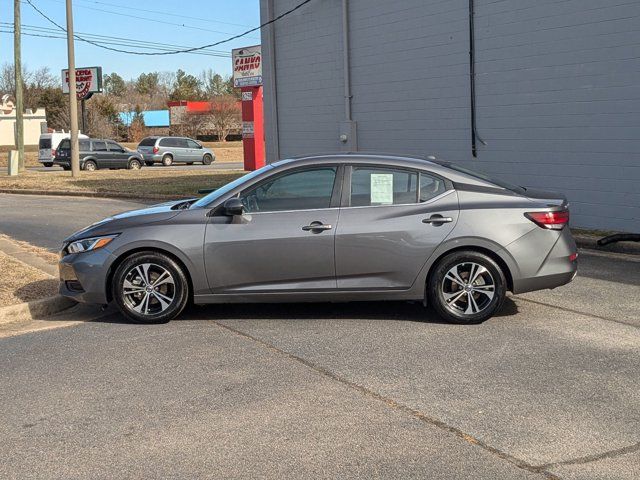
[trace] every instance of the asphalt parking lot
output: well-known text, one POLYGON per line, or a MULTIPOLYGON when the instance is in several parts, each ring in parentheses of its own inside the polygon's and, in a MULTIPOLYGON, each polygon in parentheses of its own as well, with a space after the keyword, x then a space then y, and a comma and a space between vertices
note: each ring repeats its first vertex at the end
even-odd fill
MULTIPOLYGON (((581 251, 579 275, 573 283, 560 289, 510 297, 500 315, 478 326, 445 325, 421 305, 402 303, 275 305, 227 305, 190 308, 181 320, 158 326, 130 325, 113 312, 93 322, 0 338, 0 435, 3 446, 0 478, 318 478, 513 478, 640 479, 640 258, 581 251)), ((106 209, 123 206, 100 204, 106 209)))

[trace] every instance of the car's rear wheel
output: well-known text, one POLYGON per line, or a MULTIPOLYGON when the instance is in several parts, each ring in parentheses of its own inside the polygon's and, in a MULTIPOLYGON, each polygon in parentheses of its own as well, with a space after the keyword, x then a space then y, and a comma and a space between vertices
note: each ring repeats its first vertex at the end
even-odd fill
POLYGON ((69 166, 63 166, 63 170, 67 171, 71 170, 71 167, 69 166))
POLYGON ((179 315, 187 304, 189 292, 188 282, 184 270, 171 258, 158 252, 140 252, 132 255, 123 261, 114 274, 112 287, 115 301, 123 314, 132 321, 145 324, 166 323, 179 315))
POLYGON ((203 157, 203 162, 202 160, 203 165, 210 165, 212 162, 212 156, 209 154, 205 154, 203 157))
POLYGON ((154 162, 152 161, 145 161, 145 165, 148 166, 153 166, 154 164, 154 162))
POLYGON ((128 167, 128 169, 135 170, 140 170, 142 166, 141 162, 139 160, 135 159, 131 159, 129 162, 128 167))
POLYGON ((431 274, 427 287, 428 301, 440 316, 449 322, 461 324, 474 324, 483 322, 494 315, 502 306, 506 297, 506 282, 504 273, 498 264, 490 257, 482 253, 470 250, 453 252, 440 260, 431 274))
POLYGON ((44 165, 44 166, 48 168, 53 166, 53 163, 49 162, 46 162, 42 164, 44 165))
POLYGON ((91 160, 88 160, 84 162, 84 164, 83 169, 86 171, 93 171, 97 170, 97 165, 95 161, 91 160))
POLYGON ((171 166, 173 162, 173 157, 170 155, 164 155, 162 159, 162 164, 165 166, 171 166))

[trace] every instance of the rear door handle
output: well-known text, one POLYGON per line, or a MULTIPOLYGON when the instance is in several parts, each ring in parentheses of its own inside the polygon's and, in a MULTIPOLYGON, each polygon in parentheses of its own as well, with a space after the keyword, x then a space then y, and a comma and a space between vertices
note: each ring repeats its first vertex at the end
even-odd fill
POLYGON ((318 232, 332 229, 332 225, 328 224, 324 224, 321 222, 313 222, 310 224, 302 227, 303 232, 304 231, 316 231, 318 232))
POLYGON ((436 214, 430 217, 430 218, 422 220, 422 223, 432 224, 436 224, 449 223, 453 222, 453 218, 449 217, 444 217, 440 215, 436 214))

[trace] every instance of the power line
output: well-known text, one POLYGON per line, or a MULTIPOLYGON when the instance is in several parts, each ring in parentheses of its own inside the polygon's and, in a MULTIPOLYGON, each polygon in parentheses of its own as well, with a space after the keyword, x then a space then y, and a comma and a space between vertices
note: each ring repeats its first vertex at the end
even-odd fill
MULTIPOLYGON (((202 46, 165 52, 142 52, 111 48, 89 40, 85 40, 74 33, 74 37, 81 40, 103 49, 114 51, 120 53, 145 56, 152 56, 171 55, 185 53, 190 53, 203 50, 223 44, 245 36, 278 21, 299 9, 314 0, 305 0, 271 20, 251 29, 223 40, 202 46)), ((25 0, 32 8, 47 20, 61 30, 67 32, 64 28, 45 14, 33 4, 31 0, 25 0)))
MULTIPOLYGON (((183 45, 137 40, 120 37, 86 33, 78 32, 83 38, 87 38, 109 44, 123 46, 130 46, 151 49, 155 48, 160 50, 171 51, 177 48, 190 48, 183 45)), ((23 31, 35 34, 31 36, 40 36, 46 38, 65 38, 60 32, 60 36, 54 36, 50 34, 50 29, 47 27, 23 24, 23 31)), ((228 51, 222 50, 212 50, 207 49, 192 53, 197 54, 230 58, 231 56, 228 51)), ((8 22, 0 22, 0 27, 9 29, 13 29, 13 24, 8 22)))
MULTIPOLYGON (((145 21, 190 29, 226 35, 232 33, 228 32, 214 30, 207 28, 190 25, 186 25, 183 23, 177 23, 135 15, 99 8, 82 5, 76 5, 77 7, 99 12, 145 21)), ((31 3, 26 0, 20 0, 24 3, 31 3)))

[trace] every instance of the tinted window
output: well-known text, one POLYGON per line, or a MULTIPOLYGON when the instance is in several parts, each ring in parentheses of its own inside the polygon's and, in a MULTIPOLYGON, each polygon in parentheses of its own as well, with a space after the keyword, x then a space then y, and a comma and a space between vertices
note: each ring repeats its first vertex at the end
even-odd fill
POLYGON ((336 167, 331 167, 303 171, 282 175, 272 181, 268 181, 242 194, 241 198, 247 212, 267 212, 289 210, 300 210, 326 208, 330 206, 336 172, 336 167))
POLYGON ((171 138, 164 138, 160 140, 159 145, 164 147, 175 146, 175 143, 172 141, 175 139, 171 138))
POLYGON ((175 145, 176 147, 181 148, 188 148, 188 144, 186 139, 182 138, 176 138, 175 140, 174 138, 175 145))
POLYGON ((79 140, 79 147, 80 151, 90 151, 90 142, 87 140, 79 140))
POLYGON ((49 138, 41 138, 39 141, 39 149, 51 149, 51 139, 49 138))
POLYGON ((444 180, 440 179, 440 178, 423 173, 420 173, 420 202, 425 202, 445 192, 446 190, 446 186, 444 180))
POLYGON ((138 146, 154 146, 157 139, 155 138, 148 137, 148 138, 143 139, 139 144, 138 146))
POLYGON ((93 141, 92 144, 92 150, 95 151, 107 151, 107 149, 106 142, 102 141, 93 141))
POLYGON ((112 141, 108 141, 105 143, 107 143, 109 150, 117 152, 123 152, 124 150, 124 148, 118 144, 112 141))
POLYGON ((198 149, 202 147, 196 142, 192 140, 188 139, 187 140, 187 144, 189 148, 198 149))
POLYGON ((381 168, 357 167, 353 169, 351 183, 351 206, 368 206, 417 203, 417 173, 409 171, 381 168))
POLYGON ((59 143, 58 150, 69 150, 70 148, 70 140, 68 139, 64 139, 59 143))

